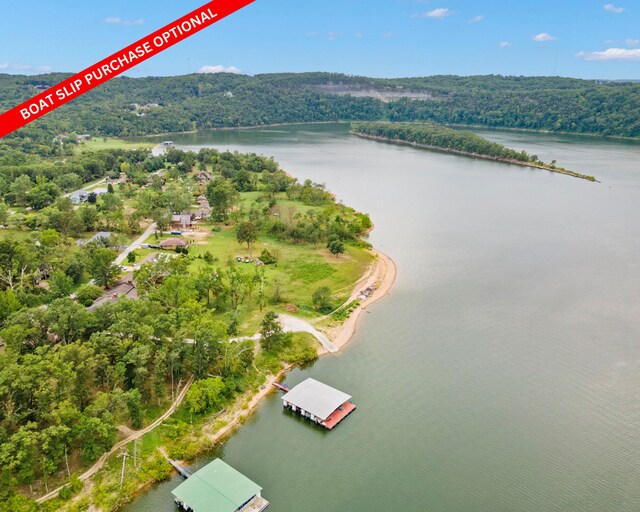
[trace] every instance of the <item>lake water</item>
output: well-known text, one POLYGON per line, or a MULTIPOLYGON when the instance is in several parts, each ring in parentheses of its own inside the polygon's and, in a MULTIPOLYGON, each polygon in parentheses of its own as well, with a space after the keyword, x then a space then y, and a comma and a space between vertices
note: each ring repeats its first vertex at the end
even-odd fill
MULTIPOLYGON (((339 354, 322 358, 309 369, 293 371, 286 379, 291 385, 311 376, 352 394, 358 410, 331 433, 284 412, 277 394, 267 399, 248 423, 204 462, 217 455, 262 486, 274 512, 380 511, 417 512, 599 512, 640 510, 640 144, 553 135, 480 131, 487 137, 601 180, 599 184, 542 171, 359 139, 340 124, 201 133, 174 137, 178 146, 196 149, 206 146, 273 155, 293 176, 325 183, 344 203, 371 214, 376 227, 369 240, 397 262, 399 276, 390 296, 368 309, 352 342, 339 354)), ((140 498, 126 510, 158 512, 175 510, 169 493, 180 481, 175 477, 140 498)))

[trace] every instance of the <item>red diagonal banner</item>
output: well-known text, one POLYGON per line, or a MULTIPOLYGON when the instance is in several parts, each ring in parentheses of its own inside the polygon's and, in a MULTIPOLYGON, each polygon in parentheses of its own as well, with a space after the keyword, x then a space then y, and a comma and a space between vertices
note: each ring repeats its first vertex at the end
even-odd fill
POLYGON ((0 116, 0 138, 59 107, 140 63, 224 18, 253 2, 255 0, 214 0, 108 57, 94 65, 48 89, 31 99, 6 112, 0 116))

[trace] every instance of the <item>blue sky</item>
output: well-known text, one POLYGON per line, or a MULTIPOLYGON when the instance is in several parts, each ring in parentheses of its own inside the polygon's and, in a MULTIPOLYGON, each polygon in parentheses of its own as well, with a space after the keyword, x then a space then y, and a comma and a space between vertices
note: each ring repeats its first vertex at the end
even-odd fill
MULTIPOLYGON (((527 0, 257 0, 250 6, 142 64, 127 73, 132 76, 171 75, 226 69, 249 74, 289 71, 332 71, 380 77, 462 74, 554 75, 609 79, 640 79, 640 2, 636 0, 527 0)), ((111 0, 107 2, 80 2, 76 0, 2 0, 0 27, 0 73, 36 73, 50 71, 79 71, 203 4, 206 0, 111 0)))

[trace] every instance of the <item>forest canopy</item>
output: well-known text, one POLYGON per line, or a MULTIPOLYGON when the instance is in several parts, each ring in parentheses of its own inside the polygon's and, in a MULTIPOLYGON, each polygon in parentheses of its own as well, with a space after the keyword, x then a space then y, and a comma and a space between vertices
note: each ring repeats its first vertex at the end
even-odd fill
MULTIPOLYGON (((174 77, 116 78, 37 121, 34 126, 48 127, 58 132, 90 133, 94 135, 125 136, 223 127, 254 126, 278 123, 336 121, 424 121, 445 124, 473 125, 632 137, 640 137, 640 83, 601 81, 554 77, 474 76, 437 76, 412 78, 380 79, 329 73, 282 73, 251 76, 232 74, 194 74, 174 77)), ((32 97, 43 87, 51 86, 70 76, 66 74, 23 76, 0 74, 0 108, 6 110, 32 97)))

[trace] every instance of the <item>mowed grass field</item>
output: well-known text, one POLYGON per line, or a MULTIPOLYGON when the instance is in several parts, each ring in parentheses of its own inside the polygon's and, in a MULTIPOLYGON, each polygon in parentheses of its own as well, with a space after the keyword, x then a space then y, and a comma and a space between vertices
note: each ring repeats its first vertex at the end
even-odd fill
POLYGON ((32 231, 27 229, 23 230, 19 230, 6 228, 0 228, 0 239, 8 239, 21 240, 19 241, 26 240, 31 240, 32 235, 32 231))
MULTIPOLYGON (((295 305, 298 314, 309 317, 322 316, 313 308, 312 295, 317 288, 325 286, 330 289, 336 306, 347 300, 354 285, 366 271, 375 257, 368 249, 348 246, 346 253, 337 257, 333 255, 320 243, 316 249, 311 244, 283 242, 271 237, 261 236, 253 246, 251 255, 254 260, 266 249, 278 258, 277 264, 265 266, 266 287, 267 309, 282 312, 291 311, 291 305, 295 305), (273 299, 276 288, 280 288, 280 301, 275 303, 273 299)), ((184 238, 190 241, 189 254, 191 262, 189 270, 195 273, 208 268, 225 270, 231 265, 236 266, 241 272, 253 274, 256 270, 255 263, 236 262, 237 257, 245 258, 250 256, 247 246, 237 242, 235 228, 224 226, 220 232, 203 231, 211 227, 200 226, 202 231, 183 234, 184 238), (204 257, 207 251, 214 260, 212 264, 206 264, 204 257)), ((251 299, 247 299, 238 310, 242 334, 251 334, 257 331, 264 312, 259 312, 255 290, 251 299)), ((176 235, 165 234, 157 239, 152 234, 146 243, 157 244, 162 240, 176 235)))
POLYGON ((155 144, 148 142, 133 142, 120 139, 96 137, 90 140, 82 142, 78 145, 79 151, 91 151, 111 149, 124 149, 128 150, 144 148, 151 148, 155 146, 155 144))

